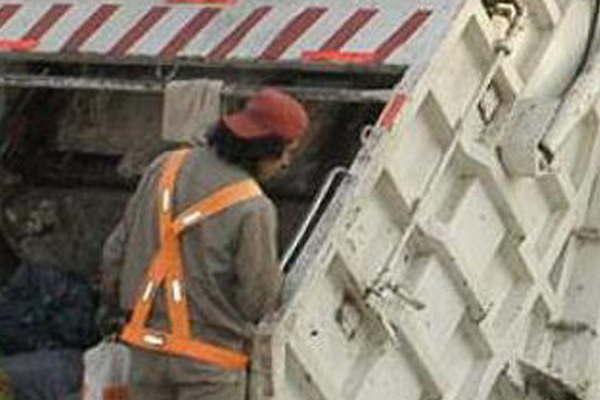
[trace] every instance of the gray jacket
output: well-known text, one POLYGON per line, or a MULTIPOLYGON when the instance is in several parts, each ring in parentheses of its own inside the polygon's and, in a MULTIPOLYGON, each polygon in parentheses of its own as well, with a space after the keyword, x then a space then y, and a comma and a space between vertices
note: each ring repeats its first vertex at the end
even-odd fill
MULTIPOLYGON (((282 275, 278 267, 276 243, 277 220, 274 205, 265 195, 234 206, 219 214, 211 217, 184 233, 182 243, 185 273, 185 286, 194 333, 203 340, 233 349, 242 350, 252 335, 254 326, 263 316, 276 308, 282 283, 282 275)), ((116 285, 121 308, 130 311, 138 300, 145 273, 158 246, 158 185, 166 155, 161 155, 148 167, 127 207, 123 217, 104 245, 102 270, 105 286, 116 285)), ((247 172, 218 158, 211 148, 194 147, 180 171, 176 184, 174 206, 177 214, 212 194, 221 187, 250 178, 247 172)), ((168 330, 168 320, 163 292, 158 294, 150 326, 168 330)))

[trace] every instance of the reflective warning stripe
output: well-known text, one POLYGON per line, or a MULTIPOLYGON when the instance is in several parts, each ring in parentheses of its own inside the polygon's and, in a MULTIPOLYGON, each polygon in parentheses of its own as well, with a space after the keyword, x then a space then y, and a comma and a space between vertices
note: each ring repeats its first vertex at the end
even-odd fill
POLYGON ((159 21, 171 10, 167 7, 153 7, 120 39, 108 53, 109 56, 120 57, 126 54, 129 49, 134 45, 159 21))
POLYGON ((418 2, 389 5, 383 0, 374 0, 371 7, 349 6, 341 0, 329 0, 321 6, 315 5, 314 1, 302 0, 261 5, 260 1, 240 3, 232 6, 222 7, 154 2, 146 5, 142 2, 121 0, 109 3, 100 3, 90 0, 81 0, 73 3, 24 1, 11 2, 0 0, 0 39, 8 40, 31 39, 39 40, 39 45, 33 52, 107 55, 111 57, 159 57, 169 60, 178 57, 188 57, 220 61, 230 59, 261 59, 267 61, 290 60, 300 61, 303 52, 325 50, 376 53, 378 62, 392 63, 399 55, 398 51, 427 26, 426 22, 435 10, 434 6, 419 8, 418 2), (377 20, 385 14, 385 20, 377 20))
POLYGON ((208 54, 207 59, 212 60, 221 60, 226 58, 241 42, 249 33, 272 9, 272 7, 261 7, 255 10, 243 21, 221 42, 208 54))
POLYGON ((5 5, 0 8, 0 27, 4 26, 16 13, 21 7, 21 5, 17 4, 7 4, 9 5, 5 5))
POLYGON ((334 33, 334 35, 321 46, 320 50, 324 51, 339 50, 355 36, 361 28, 362 28, 377 14, 378 10, 376 9, 359 9, 345 22, 339 30, 334 33))
POLYGON ((399 93, 394 96, 388 103, 381 114, 377 125, 388 130, 392 128, 397 119, 404 108, 409 98, 403 93, 399 93))
POLYGON ((181 31, 161 50, 161 56, 168 58, 172 58, 177 56, 178 52, 183 48, 201 31, 208 25, 219 12, 219 9, 206 9, 199 11, 197 15, 183 27, 181 31))
POLYGON ((73 52, 77 52, 82 45, 96 32, 100 29, 105 22, 119 9, 119 5, 105 4, 100 6, 76 31, 72 34, 62 48, 61 51, 69 53, 73 52))
POLYGON ((420 10, 416 12, 403 24, 386 40, 379 46, 375 52, 377 56, 376 57, 378 61, 382 61, 389 57, 396 49, 408 41, 425 22, 432 13, 428 10, 420 10))
POLYGON ((293 19, 268 46, 259 57, 260 59, 267 60, 274 60, 279 59, 284 52, 310 28, 327 10, 325 7, 312 7, 305 10, 293 19))
POLYGON ((36 22, 22 38, 22 39, 27 40, 34 40, 39 41, 58 21, 72 6, 69 4, 58 4, 51 6, 49 10, 36 22))
POLYGON ((186 215, 181 218, 181 222, 183 226, 188 227, 193 225, 197 223, 202 219, 203 215, 201 212, 197 211, 190 214, 191 215, 186 215))
POLYGON ((163 192, 162 201, 162 210, 165 214, 171 210, 172 198, 171 193, 169 189, 165 189, 163 192))

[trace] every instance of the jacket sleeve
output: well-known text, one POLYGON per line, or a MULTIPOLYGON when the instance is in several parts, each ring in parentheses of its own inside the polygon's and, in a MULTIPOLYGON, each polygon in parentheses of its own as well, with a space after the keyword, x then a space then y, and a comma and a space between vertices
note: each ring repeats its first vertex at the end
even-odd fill
POLYGON ((245 215, 242 221, 239 239, 234 261, 236 277, 238 283, 235 294, 235 298, 238 308, 246 319, 251 322, 256 323, 264 316, 278 307, 283 277, 278 265, 276 236, 277 228, 277 220, 275 208, 270 201, 265 201, 261 206, 245 215))
POLYGON ((102 258, 102 262, 100 267, 101 281, 101 289, 104 294, 116 301, 118 277, 125 260, 125 253, 128 235, 139 206, 139 200, 148 190, 148 186, 164 160, 165 155, 159 157, 147 168, 138 185, 135 192, 129 200, 122 218, 107 239, 103 247, 102 258))
MULTIPOLYGON (((126 223, 127 217, 123 216, 104 244, 102 255, 102 263, 100 268, 101 280, 101 290, 106 299, 109 299, 117 294, 118 276, 125 257, 125 246, 127 238, 127 234, 126 223)), ((130 211, 127 209, 126 214, 130 211)), ((130 208, 128 204, 128 209, 130 208)))

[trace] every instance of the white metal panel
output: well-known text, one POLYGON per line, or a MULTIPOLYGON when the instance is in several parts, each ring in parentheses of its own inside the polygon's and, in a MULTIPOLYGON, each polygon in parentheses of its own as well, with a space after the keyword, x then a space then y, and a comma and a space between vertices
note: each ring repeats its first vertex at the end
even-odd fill
MULTIPOLYGON (((225 40, 229 40, 230 51, 224 55, 225 59, 260 59, 265 49, 277 44, 281 48, 268 61, 300 61, 303 52, 317 50, 336 33, 344 35, 347 42, 339 50, 347 51, 378 52, 387 42, 387 50, 377 62, 391 64, 415 63, 429 58, 441 38, 439 33, 448 27, 458 2, 436 2, 429 0, 399 3, 385 0, 377 0, 368 2, 333 0, 325 2, 312 0, 285 2, 269 0, 244 0, 233 6, 210 7, 154 1, 122 1, 103 3, 89 0, 67 3, 55 1, 41 3, 30 0, 20 0, 16 4, 25 5, 0 28, 0 37, 7 39, 22 39, 28 28, 40 20, 46 10, 60 4, 67 4, 70 8, 67 14, 51 22, 49 30, 40 35, 38 48, 30 52, 60 53, 66 41, 87 23, 92 10, 109 4, 119 6, 119 11, 105 19, 74 49, 70 49, 71 55, 88 53, 113 56, 118 58, 142 56, 147 57, 161 57, 163 50, 178 34, 183 44, 175 56, 203 59, 225 40), (272 11, 245 28, 239 43, 228 35, 237 30, 247 17, 263 7, 273 7, 272 11), (377 10, 377 15, 359 26, 344 26, 353 11, 364 8, 377 10), (205 9, 211 9, 218 14, 201 29, 186 30, 187 23, 205 9), (168 9, 167 13, 148 20, 140 26, 139 22, 148 12, 159 7, 168 9), (135 37, 116 54, 109 54, 115 44, 123 40, 133 29, 135 37), (324 7, 324 13, 313 20, 307 10, 324 7), (427 12, 427 16, 419 21, 410 22, 417 12, 427 12), (292 21, 297 25, 295 29, 289 29, 292 21), (416 48, 412 42, 418 39, 416 48)), ((1 6, 16 3, 6 0, 0 0, 1 6)))
MULTIPOLYGON (((314 389, 294 398, 306 398, 323 387, 319 399, 338 399, 342 381, 356 389, 342 397, 392 399, 499 399, 508 378, 520 376, 514 360, 532 362, 541 369, 548 368, 584 396, 589 387, 600 388, 593 358, 600 348, 595 331, 600 325, 600 314, 596 306, 600 276, 592 267, 597 257, 597 235, 595 227, 576 240, 583 242, 583 250, 573 243, 578 228, 586 223, 585 209, 597 210, 590 196, 600 157, 598 105, 581 119, 560 152, 554 173, 530 179, 508 175, 495 148, 502 131, 486 125, 480 101, 494 88, 501 103, 494 120, 499 124, 533 76, 519 82, 513 60, 493 51, 494 32, 479 1, 467 1, 429 64, 411 73, 397 87, 407 99, 391 134, 383 136, 376 146, 366 146, 353 167, 356 179, 342 190, 332 213, 340 213, 324 238, 317 232, 300 258, 290 284, 286 315, 279 329, 295 333, 286 335, 291 347, 311 353, 321 349, 310 341, 310 330, 321 328, 339 335, 322 348, 328 355, 340 350, 339 367, 324 375, 318 357, 300 362, 306 376, 319 375, 310 381, 314 389), (357 343, 341 335, 351 318, 344 318, 343 293, 362 293, 358 306, 362 321, 379 320, 382 326, 367 324, 374 333, 371 348, 376 361, 364 357, 361 368, 350 368, 344 353, 357 343), (390 373, 405 384, 404 391, 385 383, 373 388, 371 373, 383 373, 376 366, 390 361, 380 353, 382 334, 394 346, 400 361, 389 365, 390 373)), ((526 50, 537 60, 552 60, 548 44, 516 41, 516 55, 526 50)), ((526 398, 525 390, 517 380, 511 383, 515 398, 526 398)), ((571 71, 557 67, 563 74, 552 79, 565 79, 571 71)), ((542 9, 557 10, 552 4, 536 5, 542 9)), ((295 372, 296 380, 304 374, 295 372)))

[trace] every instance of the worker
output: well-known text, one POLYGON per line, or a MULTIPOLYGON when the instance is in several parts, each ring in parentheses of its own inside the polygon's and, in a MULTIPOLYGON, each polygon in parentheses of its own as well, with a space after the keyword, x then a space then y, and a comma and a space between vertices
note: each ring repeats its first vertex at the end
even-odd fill
POLYGON ((277 307, 283 277, 278 266, 276 242, 276 209, 258 185, 288 166, 308 128, 309 120, 304 107, 292 97, 276 89, 266 87, 250 99, 242 111, 224 116, 207 135, 207 146, 197 146, 164 154, 150 164, 128 204, 124 216, 104 245, 102 270, 104 294, 110 298, 119 297, 119 306, 128 316, 119 338, 131 347, 132 363, 130 398, 148 400, 245 399, 249 343, 258 321, 277 307))

